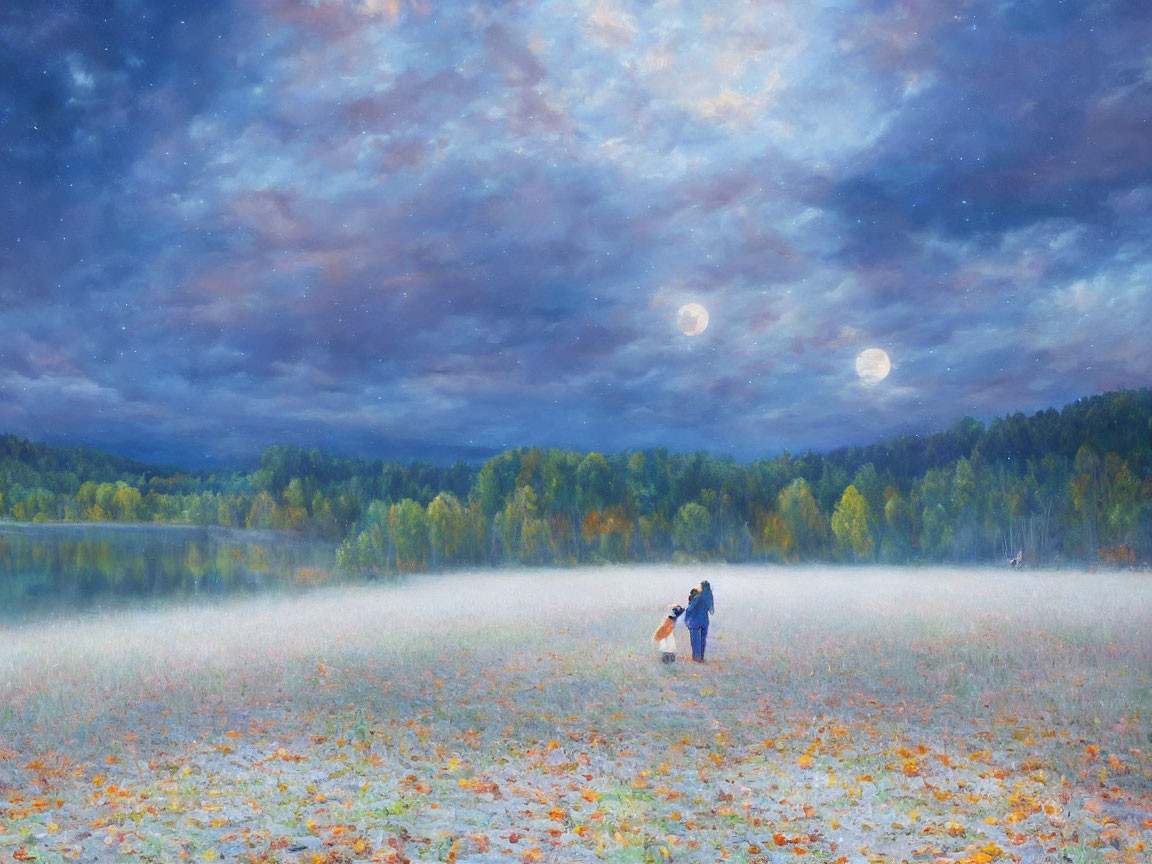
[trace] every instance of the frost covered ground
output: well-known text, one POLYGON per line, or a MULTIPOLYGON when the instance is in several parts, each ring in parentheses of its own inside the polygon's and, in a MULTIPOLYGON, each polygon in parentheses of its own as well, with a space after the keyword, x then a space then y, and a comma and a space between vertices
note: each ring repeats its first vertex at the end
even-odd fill
POLYGON ((647 567, 428 576, 401 583, 31 625, 0 630, 0 861, 517 862, 1073 862, 1152 861, 1152 581, 1145 575, 952 570, 647 567), (704 577, 715 587, 716 609, 706 665, 686 663, 687 633, 678 627, 681 662, 662 667, 649 640, 664 610, 704 577))

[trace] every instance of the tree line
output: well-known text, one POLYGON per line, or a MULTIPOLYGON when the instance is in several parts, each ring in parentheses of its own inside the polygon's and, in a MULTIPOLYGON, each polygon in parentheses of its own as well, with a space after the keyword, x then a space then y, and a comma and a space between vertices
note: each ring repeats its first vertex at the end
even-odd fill
POLYGON ((716 560, 725 561, 986 562, 1023 552, 1025 563, 1094 562, 1129 564, 1152 562, 1152 390, 1107 393, 1029 416, 1017 412, 985 424, 967 417, 934 436, 900 436, 875 445, 799 455, 784 454, 746 464, 702 453, 672 453, 664 449, 609 454, 528 447, 506 450, 478 466, 342 458, 316 450, 270 446, 256 471, 193 474, 160 470, 85 449, 48 448, 8 436, 0 437, 0 514, 19 521, 145 521, 277 530, 339 542, 339 565, 350 570, 385 573, 472 566, 551 565, 637 561, 716 560))

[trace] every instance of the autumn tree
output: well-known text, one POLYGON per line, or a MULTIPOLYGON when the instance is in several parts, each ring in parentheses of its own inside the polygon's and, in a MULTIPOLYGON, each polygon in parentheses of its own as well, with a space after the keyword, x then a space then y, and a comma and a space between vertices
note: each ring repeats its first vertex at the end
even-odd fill
POLYGON ((870 523, 872 519, 870 508, 867 501, 854 485, 849 485, 845 489, 831 519, 831 528, 841 553, 849 556, 856 562, 872 560, 875 546, 870 523))
POLYGON ((275 503, 268 491, 261 491, 253 499, 245 520, 246 527, 252 529, 267 530, 273 527, 274 512, 276 508, 275 503))
POLYGON ((812 494, 808 483, 802 478, 796 478, 780 494, 778 501, 778 511, 789 538, 789 551, 803 560, 817 557, 823 550, 827 541, 827 524, 812 494))
POLYGON ((451 566, 460 562, 463 558, 467 536, 467 521, 465 511, 458 498, 450 492, 440 492, 428 506, 429 541, 431 557, 433 567, 451 566))
POLYGON ((609 562, 619 562, 630 559, 635 528, 634 523, 623 505, 615 505, 604 510, 601 515, 597 554, 598 559, 609 562))
POLYGON ((764 514, 758 522, 756 537, 758 551, 767 558, 778 561, 788 561, 791 555, 792 537, 778 511, 773 510, 764 514))
POLYGON ((406 498, 392 506, 389 513, 389 524, 392 535, 397 569, 401 571, 422 570, 427 565, 428 549, 428 525, 425 510, 416 500, 406 498))

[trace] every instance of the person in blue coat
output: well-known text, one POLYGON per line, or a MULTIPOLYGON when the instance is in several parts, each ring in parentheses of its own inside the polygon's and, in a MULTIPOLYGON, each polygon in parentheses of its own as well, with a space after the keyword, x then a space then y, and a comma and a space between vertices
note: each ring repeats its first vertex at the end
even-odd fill
POLYGON ((684 614, 684 620, 689 632, 692 649, 693 660, 697 662, 704 662, 709 619, 713 606, 711 587, 707 582, 703 582, 700 588, 693 588, 690 592, 688 605, 684 614))
POLYGON ((714 604, 712 590, 709 581, 705 580, 700 583, 700 590, 702 595, 704 595, 704 601, 706 605, 708 613, 711 616, 714 612, 714 604))

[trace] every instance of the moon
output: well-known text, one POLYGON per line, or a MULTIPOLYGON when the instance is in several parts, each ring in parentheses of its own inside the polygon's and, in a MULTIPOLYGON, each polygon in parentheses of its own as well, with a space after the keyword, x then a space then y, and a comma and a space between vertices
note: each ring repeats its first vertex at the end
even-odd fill
POLYGON ((683 305, 677 312, 677 323, 680 329, 685 335, 694 336, 703 333, 709 323, 709 314, 706 308, 698 303, 693 302, 683 305))
POLYGON ((873 385, 886 378, 891 369, 891 363, 888 354, 880 348, 869 348, 860 352, 856 357, 855 366, 856 372, 865 385, 873 385))

